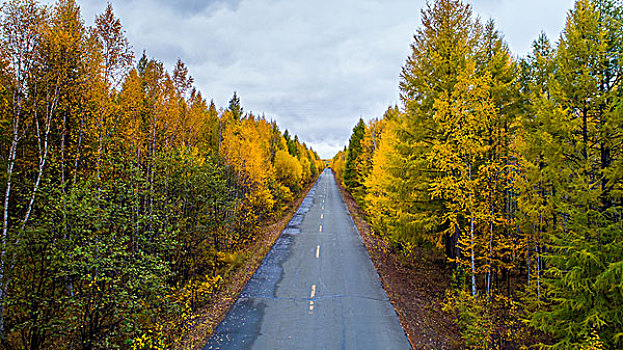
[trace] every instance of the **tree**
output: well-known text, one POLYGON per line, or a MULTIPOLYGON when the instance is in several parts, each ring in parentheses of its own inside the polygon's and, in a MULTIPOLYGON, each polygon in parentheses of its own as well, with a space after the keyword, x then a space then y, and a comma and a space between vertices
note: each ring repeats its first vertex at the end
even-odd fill
MULTIPOLYGON (((440 197, 431 196, 431 182, 459 175, 450 169, 440 169, 431 165, 430 159, 436 157, 431 143, 437 140, 443 142, 451 133, 451 129, 436 120, 435 105, 440 98, 448 99, 453 95, 461 77, 470 79, 469 65, 473 63, 474 53, 480 34, 479 26, 471 19, 471 7, 457 0, 438 0, 422 11, 422 28, 418 29, 414 37, 411 54, 403 68, 400 85, 401 95, 405 108, 405 121, 397 132, 396 149, 401 166, 396 169, 395 176, 401 185, 397 190, 396 229, 401 231, 400 236, 411 237, 414 242, 418 236, 437 246, 445 245, 446 253, 451 260, 461 257, 459 239, 463 225, 452 225, 446 213, 451 212, 446 205, 453 205, 440 197)), ((457 213, 453 213, 456 219, 465 220, 459 218, 457 213)))
POLYGON ((330 168, 334 171, 336 179, 343 185, 344 164, 346 155, 347 153, 347 149, 345 146, 344 150, 343 150, 339 152, 333 157, 331 161, 330 168))
POLYGON ((9 144, 6 158, 6 177, 3 206, 3 224, 0 245, 0 338, 4 338, 6 329, 4 320, 5 306, 5 294, 8 284, 11 280, 10 268, 12 264, 10 260, 7 248, 9 244, 20 238, 11 236, 16 233, 13 229, 14 218, 10 217, 13 192, 15 168, 18 152, 18 148, 28 127, 29 102, 28 98, 36 89, 28 83, 33 74, 38 57, 38 47, 40 43, 44 14, 36 5, 35 1, 12 1, 2 6, 2 58, 7 61, 4 74, 8 79, 7 92, 11 95, 8 119, 4 123, 10 125, 9 144))
POLYGON ((275 168, 280 170, 277 173, 277 177, 279 180, 281 182, 292 189, 296 189, 299 185, 302 179, 303 173, 302 166, 295 157, 291 155, 287 152, 282 150, 277 150, 275 157, 275 168))
POLYGON ((348 150, 345 163, 344 174, 344 184, 350 191, 354 191, 361 186, 361 180, 358 173, 356 172, 357 164, 360 160, 358 158, 362 152, 362 147, 361 143, 365 132, 365 122, 360 118, 353 131, 349 140, 348 150))
POLYGON ((579 0, 569 15, 557 50, 555 79, 550 93, 555 106, 551 121, 551 136, 553 152, 545 153, 546 162, 556 168, 555 191, 552 196, 554 201, 555 223, 551 238, 551 252, 547 257, 548 267, 544 282, 546 288, 544 308, 532 315, 533 326, 556 336, 556 342, 552 348, 566 348, 594 345, 595 338, 606 348, 621 347, 621 337, 615 330, 623 327, 621 288, 619 281, 622 275, 620 259, 623 255, 620 198, 614 189, 620 186, 622 178, 613 161, 621 156, 621 135, 611 128, 621 126, 621 115, 616 112, 619 102, 616 84, 621 72, 620 63, 611 57, 619 57, 621 50, 620 42, 614 39, 620 31, 620 22, 615 20, 616 12, 609 2, 579 0))
POLYGON ((234 90, 234 93, 228 104, 228 109, 232 114, 235 121, 240 121, 243 115, 243 109, 241 106, 240 102, 240 98, 238 97, 236 92, 234 90))
POLYGON ((623 275, 621 236, 623 180, 621 146, 622 108, 620 88, 623 8, 616 1, 578 0, 556 48, 542 35, 534 42, 532 55, 517 63, 494 24, 473 19, 470 6, 456 0, 437 0, 422 10, 422 26, 417 31, 401 77, 400 88, 404 109, 372 121, 365 129, 358 148, 351 145, 331 160, 338 181, 343 174, 346 183, 363 175, 362 187, 348 188, 366 210, 373 229, 408 254, 414 247, 432 250, 437 255, 443 247, 454 268, 455 287, 449 293, 445 308, 456 312, 462 335, 468 347, 495 348, 511 345, 524 346, 517 330, 532 332, 521 325, 520 313, 524 313, 533 328, 549 334, 553 343, 541 346, 551 348, 621 348, 621 279, 623 275), (522 294, 520 311, 516 309, 518 294, 522 294))
POLYGON ((260 222, 281 214, 322 167, 317 155, 296 137, 287 144, 276 123, 248 114, 243 119, 239 100, 235 94, 233 110, 219 110, 192 86, 193 80, 187 67, 180 59, 170 74, 161 63, 143 54, 136 67, 132 67, 132 53, 119 20, 109 4, 91 27, 85 27, 75 0, 61 0, 52 8, 27 0, 15 0, 4 3, 0 11, 0 163, 6 172, 0 184, 4 194, 2 233, 0 241, 0 348, 31 349, 54 348, 82 349, 137 348, 170 348, 182 343, 192 326, 198 309, 207 302, 223 280, 220 275, 236 268, 260 222), (291 175, 280 179, 292 186, 293 192, 276 177, 289 171, 291 175))
POLYGON ((547 37, 542 33, 533 44, 533 52, 523 64, 522 83, 522 90, 524 111, 522 111, 516 147, 520 155, 519 159, 522 176, 515 182, 519 190, 518 203, 519 213, 517 223, 523 234, 528 271, 527 276, 528 287, 532 288, 536 297, 540 299, 542 271, 544 267, 542 255, 548 234, 552 229, 554 219, 553 198, 555 179, 557 172, 551 158, 545 156, 554 148, 550 141, 551 130, 552 112, 557 111, 550 98, 550 87, 554 66, 554 51, 547 37))
POLYGON ((100 85, 94 85, 94 97, 99 100, 99 110, 95 124, 98 136, 96 177, 101 180, 102 165, 107 138, 115 123, 115 114, 113 110, 114 106, 111 102, 113 92, 120 84, 131 64, 133 57, 130 46, 123 32, 120 20, 114 16, 112 6, 109 2, 104 12, 95 18, 95 27, 90 31, 97 53, 98 72, 103 79, 100 85))
POLYGON ((403 120, 403 116, 398 109, 390 107, 376 124, 379 135, 375 142, 376 146, 371 161, 372 167, 364 182, 367 192, 364 198, 368 216, 373 229, 378 233, 389 236, 392 241, 397 242, 411 239, 413 237, 402 237, 396 234, 400 231, 395 229, 397 213, 396 209, 397 193, 400 185, 395 176, 400 165, 396 156, 397 129, 403 120))

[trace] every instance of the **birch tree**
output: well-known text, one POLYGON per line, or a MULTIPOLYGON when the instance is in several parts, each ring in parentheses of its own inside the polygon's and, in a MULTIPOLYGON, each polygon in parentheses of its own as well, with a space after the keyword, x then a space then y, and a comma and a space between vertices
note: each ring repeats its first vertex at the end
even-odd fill
POLYGON ((30 124, 28 119, 33 111, 29 105, 36 94, 35 89, 32 85, 33 74, 38 57, 38 48, 41 38, 44 14, 34 1, 16 1, 7 2, 3 7, 2 36, 2 57, 8 61, 7 65, 10 100, 10 110, 8 123, 10 127, 10 142, 6 158, 6 175, 4 184, 3 217, 2 234, 0 245, 0 337, 4 339, 5 333, 4 321, 5 303, 5 294, 11 278, 10 272, 11 264, 8 253, 10 245, 19 239, 19 234, 14 226, 11 207, 14 182, 15 167, 20 143, 24 138, 30 124))

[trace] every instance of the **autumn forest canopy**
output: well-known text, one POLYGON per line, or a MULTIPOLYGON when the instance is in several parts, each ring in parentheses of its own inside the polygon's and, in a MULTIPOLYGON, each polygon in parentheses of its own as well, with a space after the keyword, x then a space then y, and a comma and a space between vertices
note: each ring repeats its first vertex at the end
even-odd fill
POLYGON ((2 4, 0 19, 0 127, 2 215, 0 254, 0 347, 11 349, 117 349, 168 349, 179 345, 195 322, 196 312, 224 282, 222 276, 237 267, 260 224, 279 218, 325 166, 316 153, 288 131, 281 132, 275 122, 245 111, 236 92, 226 108, 218 108, 198 91, 186 65, 180 60, 170 71, 154 57, 135 55, 110 4, 90 27, 85 26, 75 0, 61 0, 52 6, 43 6, 32 0, 11 0, 2 4))
MULTIPOLYGON (((219 107, 196 88, 190 70, 181 59, 172 68, 146 53, 134 53, 110 4, 88 27, 75 0, 60 0, 46 7, 35 0, 7 0, 0 9, 0 204, 0 349, 180 349, 191 342, 201 312, 245 262, 261 228, 283 217, 326 167, 315 151, 275 122, 245 110, 235 91, 227 106, 219 107)), ((389 107, 382 117, 356 123, 347 147, 330 161, 335 175, 363 209, 374 233, 406 260, 426 260, 445 267, 451 282, 443 297, 443 312, 451 315, 461 333, 459 348, 488 349, 619 349, 623 348, 623 10, 621 0, 576 0, 559 38, 537 37, 527 58, 514 56, 493 20, 482 20, 461 0, 430 0, 424 9, 399 81, 401 105, 389 107)))
POLYGON ((620 1, 598 0, 578 0, 568 14, 565 28, 555 41, 540 34, 527 58, 514 57, 493 21, 481 21, 466 3, 456 0, 435 0, 422 10, 421 25, 417 30, 400 78, 401 106, 390 107, 383 117, 355 125, 348 148, 336 155, 331 166, 367 214, 374 231, 407 256, 424 254, 445 262, 452 273, 452 286, 446 292, 444 310, 455 316, 464 347, 478 349, 521 348, 532 345, 555 349, 623 349, 623 24, 623 8, 620 1))

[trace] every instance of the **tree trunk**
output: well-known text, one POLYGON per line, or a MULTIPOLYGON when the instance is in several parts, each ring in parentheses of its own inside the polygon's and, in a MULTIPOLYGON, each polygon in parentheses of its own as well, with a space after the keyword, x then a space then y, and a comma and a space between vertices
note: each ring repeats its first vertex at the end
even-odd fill
MULTIPOLYGON (((472 290, 472 294, 475 298, 477 296, 476 281, 475 261, 474 240, 474 223, 473 212, 470 218, 470 226, 471 258, 470 256, 471 264, 471 276, 472 290)), ((471 162, 468 162, 468 181, 471 181, 471 162)), ((472 198, 473 194, 471 192, 469 197, 472 198)))
POLYGON ((14 169, 19 141, 21 138, 19 134, 20 122, 22 107, 21 89, 17 89, 13 94, 13 107, 12 138, 8 156, 7 177, 7 185, 5 193, 3 212, 3 224, 1 241, 0 262, 0 338, 5 339, 4 318, 5 305, 4 301, 5 295, 4 293, 10 280, 6 276, 7 272, 6 255, 6 246, 8 242, 8 236, 9 224, 8 217, 11 194, 14 169))
MULTIPOLYGON (((39 148, 39 161, 37 177, 32 191, 27 210, 21 225, 21 230, 24 231, 31 214, 37 194, 47 161, 49 148, 48 143, 51 126, 52 116, 54 115, 57 104, 58 96, 58 87, 56 87, 52 99, 51 105, 46 107, 45 131, 44 129, 43 139, 42 139, 40 127, 36 112, 35 113, 35 119, 37 135, 37 141, 39 148)), ((48 101, 49 99, 49 93, 48 95, 48 101)))

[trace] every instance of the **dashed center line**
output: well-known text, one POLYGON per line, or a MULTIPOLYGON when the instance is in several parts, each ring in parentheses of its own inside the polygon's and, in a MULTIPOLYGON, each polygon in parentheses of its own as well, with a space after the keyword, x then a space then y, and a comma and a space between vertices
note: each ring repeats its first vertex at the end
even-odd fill
MULTIPOLYGON (((316 291, 316 284, 312 285, 310 296, 310 299, 313 299, 315 295, 316 291)), ((314 307, 314 301, 312 300, 310 300, 309 305, 309 311, 313 311, 314 307)))
POLYGON ((317 245, 316 254, 315 256, 317 260, 318 259, 320 254, 320 245, 317 245))

